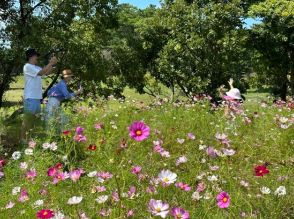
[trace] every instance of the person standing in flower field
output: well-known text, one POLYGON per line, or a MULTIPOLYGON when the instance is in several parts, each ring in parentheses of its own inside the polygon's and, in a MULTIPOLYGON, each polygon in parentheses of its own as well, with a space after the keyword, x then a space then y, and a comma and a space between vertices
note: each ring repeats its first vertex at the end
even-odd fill
POLYGON ((233 115, 237 114, 241 114, 243 112, 241 103, 246 99, 244 98, 243 98, 239 89, 234 87, 233 84, 234 82, 232 78, 228 81, 230 88, 231 89, 227 92, 224 92, 224 86, 221 86, 220 91, 220 97, 224 100, 225 110, 225 115, 227 116, 231 116, 232 118, 236 117, 233 115))
POLYGON ((72 79, 73 77, 73 72, 69 69, 64 69, 62 73, 62 80, 54 86, 48 91, 48 102, 46 106, 46 116, 47 124, 53 125, 55 124, 52 123, 61 122, 62 125, 65 124, 65 118, 60 107, 62 102, 69 99, 81 94, 84 90, 80 87, 78 91, 74 93, 75 92, 70 92, 68 89, 68 85, 72 79))
POLYGON ((55 56, 51 57, 49 63, 43 68, 37 66, 38 62, 38 58, 40 55, 35 49, 31 48, 26 51, 26 59, 27 63, 24 65, 23 70, 25 82, 24 91, 24 118, 22 126, 21 139, 22 142, 26 142, 26 132, 33 127, 33 122, 38 114, 41 112, 42 88, 42 76, 48 75, 52 72, 54 67, 58 62, 55 56))

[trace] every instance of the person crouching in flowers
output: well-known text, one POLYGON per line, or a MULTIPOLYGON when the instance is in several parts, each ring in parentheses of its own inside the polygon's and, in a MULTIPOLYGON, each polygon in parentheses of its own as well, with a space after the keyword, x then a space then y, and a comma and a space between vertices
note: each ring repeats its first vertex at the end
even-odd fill
POLYGON ((68 89, 68 85, 70 81, 71 81, 73 77, 73 72, 69 69, 64 69, 62 73, 62 80, 54 86, 48 91, 48 102, 46 108, 47 119, 47 124, 54 125, 56 125, 55 122, 61 122, 61 126, 65 124, 65 118, 62 114, 61 105, 62 102, 66 100, 71 99, 77 95, 80 95, 83 91, 82 87, 76 92, 70 92, 68 89))
POLYGON ((242 95, 241 94, 240 90, 234 87, 233 84, 234 82, 232 78, 228 81, 228 82, 230 86, 230 90, 228 92, 224 92, 224 85, 220 87, 220 96, 223 100, 223 103, 225 107, 225 116, 230 117, 233 119, 235 118, 235 115, 239 115, 243 113, 242 104, 245 99, 246 98, 242 95))

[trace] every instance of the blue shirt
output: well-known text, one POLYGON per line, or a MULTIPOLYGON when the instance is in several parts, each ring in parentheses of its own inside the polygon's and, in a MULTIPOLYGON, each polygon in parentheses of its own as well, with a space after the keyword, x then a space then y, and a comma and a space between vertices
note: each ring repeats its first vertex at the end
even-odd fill
POLYGON ((63 80, 60 81, 60 82, 55 85, 50 89, 49 89, 48 93, 48 97, 54 97, 58 99, 60 101, 62 101, 66 99, 69 99, 75 96, 75 94, 68 91, 66 82, 63 80))

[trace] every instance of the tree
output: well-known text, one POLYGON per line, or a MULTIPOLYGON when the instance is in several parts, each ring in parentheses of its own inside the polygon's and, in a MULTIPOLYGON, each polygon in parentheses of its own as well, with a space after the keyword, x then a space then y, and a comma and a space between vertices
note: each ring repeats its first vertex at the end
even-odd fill
POLYGON ((288 87, 290 87, 292 96, 294 93, 294 69, 293 71, 294 63, 294 2, 290 0, 266 0, 258 4, 252 5, 249 12, 251 16, 254 16, 262 19, 262 23, 254 26, 251 32, 251 41, 256 52, 255 55, 255 68, 258 74, 266 74, 268 83, 272 88, 273 93, 285 100, 288 92, 288 87))
POLYGON ((220 85, 225 84, 230 77, 235 78, 241 90, 245 90, 246 84, 242 79, 249 71, 249 54, 246 50, 245 45, 247 38, 247 32, 243 28, 241 19, 244 15, 244 12, 239 1, 197 1, 188 3, 184 0, 180 0, 167 3, 153 18, 152 25, 140 32, 145 41, 144 44, 148 45, 147 51, 156 51, 158 54, 151 56, 155 58, 155 67, 150 68, 150 73, 165 85, 173 90, 178 86, 188 98, 195 93, 208 93, 215 97, 217 94, 217 89, 220 85), (152 37, 148 37, 150 33, 152 33, 152 37))

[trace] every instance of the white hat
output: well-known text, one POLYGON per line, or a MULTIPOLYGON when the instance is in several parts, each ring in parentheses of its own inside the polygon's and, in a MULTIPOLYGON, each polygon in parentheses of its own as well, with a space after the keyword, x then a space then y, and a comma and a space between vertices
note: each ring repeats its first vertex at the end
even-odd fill
POLYGON ((234 99, 240 99, 241 100, 242 99, 241 94, 239 89, 235 88, 232 89, 227 92, 226 91, 226 95, 234 99))

